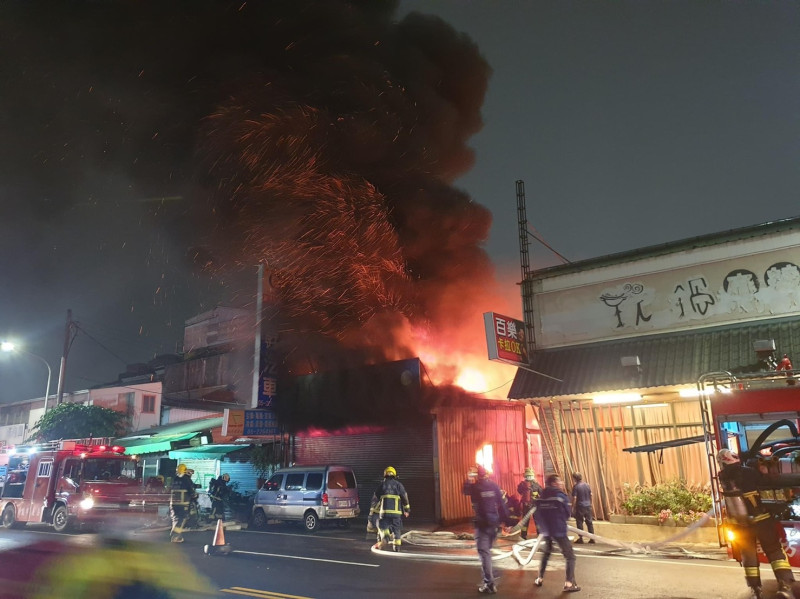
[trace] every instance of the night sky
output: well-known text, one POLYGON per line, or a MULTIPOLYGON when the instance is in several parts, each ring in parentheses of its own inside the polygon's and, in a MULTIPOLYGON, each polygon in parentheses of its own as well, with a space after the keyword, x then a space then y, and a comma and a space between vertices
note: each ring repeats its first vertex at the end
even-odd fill
MULTIPOLYGON (((68 308, 82 327, 69 352, 66 391, 114 380, 126 365, 176 351, 186 319, 219 303, 247 306, 255 286, 255 262, 266 261, 280 272, 287 336, 360 351, 370 360, 405 358, 403 322, 428 323, 433 331, 454 331, 484 310, 513 311, 520 302, 515 180, 526 181, 528 220, 539 236, 572 261, 796 215, 800 157, 800 37, 800 9, 793 3, 705 2, 582 2, 428 1, 374 2, 77 1, 5 2, 0 9, 0 273, 0 335, 20 342, 52 364, 54 393, 68 308), (463 305, 474 287, 500 292, 463 305)), ((42 396, 47 369, 31 357, 0 355, 0 402, 42 396)), ((558 264, 555 254, 533 244, 534 266, 558 264)))

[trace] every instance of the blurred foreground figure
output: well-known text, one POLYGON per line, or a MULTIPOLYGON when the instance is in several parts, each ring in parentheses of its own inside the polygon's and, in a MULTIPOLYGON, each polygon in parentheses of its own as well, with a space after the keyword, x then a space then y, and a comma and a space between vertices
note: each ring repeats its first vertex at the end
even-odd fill
POLYGON ((104 539, 94 536, 89 543, 86 537, 65 537, 65 540, 47 540, 24 545, 0 552, 0 556, 3 566, 0 570, 0 599, 190 599, 216 596, 211 586, 192 566, 177 548, 168 545, 118 539, 104 539), (176 577, 175 572, 186 573, 176 577))

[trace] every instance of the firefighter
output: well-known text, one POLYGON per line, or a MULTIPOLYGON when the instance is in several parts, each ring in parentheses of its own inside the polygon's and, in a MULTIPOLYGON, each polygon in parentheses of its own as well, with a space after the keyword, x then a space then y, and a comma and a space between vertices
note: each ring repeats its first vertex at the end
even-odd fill
POLYGON ((474 513, 475 538, 477 552, 481 563, 482 575, 482 582, 478 589, 479 593, 486 594, 495 594, 497 590, 493 569, 491 551, 498 534, 498 528, 504 524, 510 525, 514 523, 502 498, 502 493, 497 484, 490 479, 484 466, 479 465, 469 471, 462 488, 463 494, 470 497, 474 513))
MULTIPOLYGON (((521 513, 523 518, 533 508, 535 501, 539 496, 542 490, 541 485, 536 481, 534 469, 529 467, 524 470, 524 479, 518 484, 517 491, 520 497, 521 513)), ((522 539, 527 539, 527 526, 523 526, 520 533, 522 539)), ((536 518, 534 513, 534 523, 536 518)))
POLYGON ((208 491, 208 494, 211 501, 212 508, 210 517, 212 520, 217 519, 224 519, 225 503, 228 497, 230 490, 228 483, 230 480, 230 475, 224 472, 219 478, 211 480, 208 491))
POLYGON ((781 544, 775 519, 762 503, 758 488, 763 476, 758 470, 742 464, 737 454, 728 449, 721 449, 716 456, 720 467, 719 480, 722 490, 730 529, 734 533, 741 556, 741 563, 744 569, 746 581, 751 590, 751 599, 762 599, 760 572, 757 551, 757 541, 769 560, 778 584, 778 591, 776 595, 779 599, 795 599, 791 586, 794 579, 789 562, 781 544))
POLYGON ((172 527, 170 535, 171 541, 175 543, 180 543, 184 541, 182 534, 186 525, 189 513, 189 506, 195 495, 195 486, 187 472, 187 468, 185 464, 179 464, 176 470, 176 475, 172 483, 170 499, 170 514, 172 522, 172 527))
POLYGON ((394 467, 388 466, 383 473, 384 479, 374 492, 371 502, 370 513, 370 521, 374 521, 375 516, 377 516, 377 529, 378 542, 382 543, 385 539, 391 543, 393 551, 400 552, 402 528, 402 517, 410 517, 410 506, 407 493, 403 485, 397 478, 397 473, 394 467))

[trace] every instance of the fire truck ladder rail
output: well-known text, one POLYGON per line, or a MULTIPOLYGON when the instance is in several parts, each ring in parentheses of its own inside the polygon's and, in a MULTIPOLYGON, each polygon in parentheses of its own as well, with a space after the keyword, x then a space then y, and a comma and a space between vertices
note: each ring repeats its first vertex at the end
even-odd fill
MULTIPOLYGON (((736 378, 732 373, 725 371, 706 373, 697 380, 698 396, 702 420, 702 425, 710 484, 712 502, 718 523, 721 522, 721 518, 723 506, 723 498, 719 484, 716 456, 717 451, 714 427, 708 395, 712 392, 724 389, 729 390, 733 385, 736 378)), ((722 547, 727 545, 722 526, 717 526, 718 544, 722 547)))

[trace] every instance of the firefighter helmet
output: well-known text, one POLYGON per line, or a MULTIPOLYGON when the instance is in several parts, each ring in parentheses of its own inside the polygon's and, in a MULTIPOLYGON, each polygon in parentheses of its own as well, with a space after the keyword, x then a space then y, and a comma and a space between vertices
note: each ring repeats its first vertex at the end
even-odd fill
POLYGON ((739 463, 739 459, 736 453, 726 448, 724 448, 718 451, 717 460, 720 465, 739 463))
POLYGON ((187 471, 187 466, 184 464, 179 464, 177 467, 176 471, 178 475, 182 475, 186 473, 187 471))
POLYGON ((527 480, 534 480, 535 478, 535 473, 533 469, 529 467, 525 469, 524 474, 524 478, 527 480))
POLYGON ((384 477, 396 477, 397 473, 394 467, 390 466, 388 466, 384 471, 384 477))

